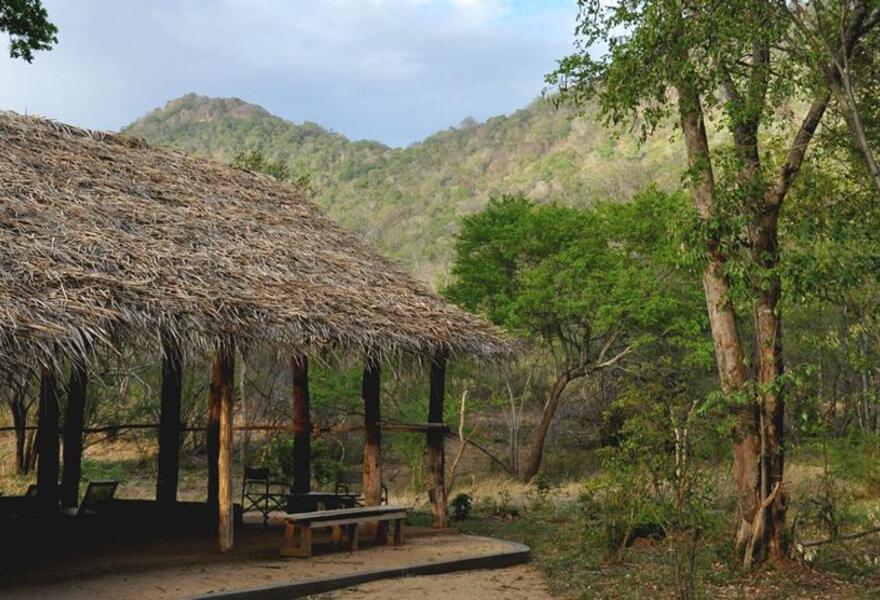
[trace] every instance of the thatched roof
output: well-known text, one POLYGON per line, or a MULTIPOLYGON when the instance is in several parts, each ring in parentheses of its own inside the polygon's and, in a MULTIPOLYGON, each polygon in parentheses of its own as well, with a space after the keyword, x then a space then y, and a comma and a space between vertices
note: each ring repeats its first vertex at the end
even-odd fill
POLYGON ((329 347, 373 353, 404 353, 427 356, 439 350, 490 358, 508 352, 507 342, 484 320, 452 306, 322 214, 294 188, 270 178, 147 144, 121 135, 87 131, 46 120, 9 113, 0 115, 0 359, 72 355, 84 342, 115 346, 133 342, 154 344, 162 330, 180 339, 185 351, 209 348, 221 336, 231 336, 242 345, 274 344, 292 350, 308 351, 329 347))

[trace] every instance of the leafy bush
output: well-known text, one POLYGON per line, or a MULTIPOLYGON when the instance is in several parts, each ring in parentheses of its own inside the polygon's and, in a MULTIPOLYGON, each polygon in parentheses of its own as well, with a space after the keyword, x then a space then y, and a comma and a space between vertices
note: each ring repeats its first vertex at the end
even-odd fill
MULTIPOLYGON (((274 478, 286 481, 292 481, 294 464, 293 451, 294 440, 291 434, 272 436, 263 447, 259 456, 261 465, 269 468, 274 478)), ((311 474, 314 481, 321 485, 333 484, 343 468, 333 457, 326 443, 321 439, 312 441, 311 450, 311 474)))
POLYGON ((494 517, 507 518, 519 517, 519 510, 513 506, 511 493, 507 489, 503 489, 495 496, 482 498, 479 503, 480 510, 489 514, 494 517))
POLYGON ((451 504, 453 518, 456 520, 463 520, 467 518, 472 508, 472 499, 468 494, 460 493, 454 497, 451 504))

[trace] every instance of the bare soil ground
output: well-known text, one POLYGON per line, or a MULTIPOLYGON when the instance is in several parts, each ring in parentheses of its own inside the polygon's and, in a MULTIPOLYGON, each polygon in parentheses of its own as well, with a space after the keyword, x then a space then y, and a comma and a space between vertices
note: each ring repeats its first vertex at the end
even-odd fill
MULTIPOLYGON (((48 566, 34 566, 17 569, 12 573, 0 573, 0 598, 32 599, 63 598, 90 600, 136 598, 140 600, 176 599, 216 591, 246 588, 305 579, 345 574, 469 556, 507 549, 506 544, 483 538, 450 533, 438 535, 411 527, 405 546, 367 547, 354 553, 324 549, 311 559, 280 558, 277 554, 281 536, 280 529, 244 529, 238 536, 235 552, 227 555, 218 554, 214 540, 198 539, 119 543, 115 546, 84 550, 48 566)), ((469 585, 478 585, 487 591, 486 597, 544 597, 539 575, 529 570, 528 577, 521 574, 517 584, 526 596, 489 596, 493 588, 502 594, 504 575, 495 580, 489 571, 479 573, 473 580, 465 579, 456 584, 456 589, 466 590, 469 585)))
POLYGON ((334 592, 314 596, 312 600, 352 600, 390 598, 397 600, 471 600, 477 598, 481 600, 552 600, 541 575, 535 568, 527 565, 521 565, 504 569, 492 570, 481 570, 446 574, 442 575, 382 580, 334 592))

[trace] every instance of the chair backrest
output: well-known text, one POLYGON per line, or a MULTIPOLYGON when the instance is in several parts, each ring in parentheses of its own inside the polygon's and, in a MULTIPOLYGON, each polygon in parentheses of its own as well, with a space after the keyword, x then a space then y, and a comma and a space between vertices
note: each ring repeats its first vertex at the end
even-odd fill
POLYGON ((268 483, 270 478, 270 473, 268 468, 264 467, 252 467, 244 466, 244 476, 243 478, 244 482, 253 482, 268 483))
POLYGON ((89 512, 95 512, 104 504, 112 500, 119 483, 118 481, 93 481, 88 484, 87 488, 79 507, 78 514, 89 512))
POLYGON ((363 479, 363 475, 361 471, 351 470, 342 470, 337 472, 336 479, 337 483, 349 485, 362 485, 363 479))

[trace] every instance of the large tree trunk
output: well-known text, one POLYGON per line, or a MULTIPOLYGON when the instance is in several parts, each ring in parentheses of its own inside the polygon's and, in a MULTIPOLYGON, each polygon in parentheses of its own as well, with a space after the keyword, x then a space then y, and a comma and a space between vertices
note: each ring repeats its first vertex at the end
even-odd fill
MULTIPOLYGON (((703 282, 720 386, 725 396, 743 389, 748 377, 736 315, 730 300, 730 286, 724 272, 726 258, 720 250, 720 239, 708 238, 706 250, 706 265, 703 275, 703 282)), ((692 175, 693 194, 696 208, 700 218, 707 221, 713 218, 715 210, 714 177, 700 100, 686 82, 682 82, 678 87, 680 119, 692 175)), ((756 510, 756 467, 759 461, 760 449, 754 404, 749 403, 736 410, 733 436, 734 472, 738 493, 738 509, 736 543, 739 548, 749 539, 756 510)))
POLYGON ((540 421, 533 440, 523 475, 523 480, 529 483, 537 474, 541 465, 546 438, 557 410, 560 398, 566 387, 572 379, 571 374, 566 371, 559 376, 553 386, 544 405, 540 421))
MULTIPOLYGON (((734 472, 739 495, 736 543, 744 552, 744 561, 748 564, 766 557, 780 558, 784 556, 783 539, 785 516, 785 496, 781 486, 784 466, 783 431, 784 403, 778 388, 778 378, 782 371, 781 323, 778 311, 780 292, 777 235, 779 209, 802 162, 807 149, 829 101, 826 93, 815 98, 791 145, 785 162, 766 192, 754 198, 755 217, 750 225, 752 260, 756 269, 753 285, 756 294, 755 315, 755 382, 758 397, 747 397, 734 404, 734 472)), ((736 315, 730 300, 730 287, 724 272, 724 257, 719 239, 709 238, 706 247, 707 264, 703 278, 721 388, 726 395, 746 391, 749 379, 736 315)), ((714 180, 700 101, 685 81, 678 85, 680 118, 692 173, 695 204, 701 219, 708 220, 715 216, 714 180)), ((734 139, 740 164, 740 178, 744 190, 762 190, 758 145, 758 112, 753 121, 744 120, 735 126, 734 139)), ((756 69, 748 97, 740 97, 730 80, 728 88, 732 101, 743 106, 763 105, 769 52, 757 46, 752 60, 756 69)))

